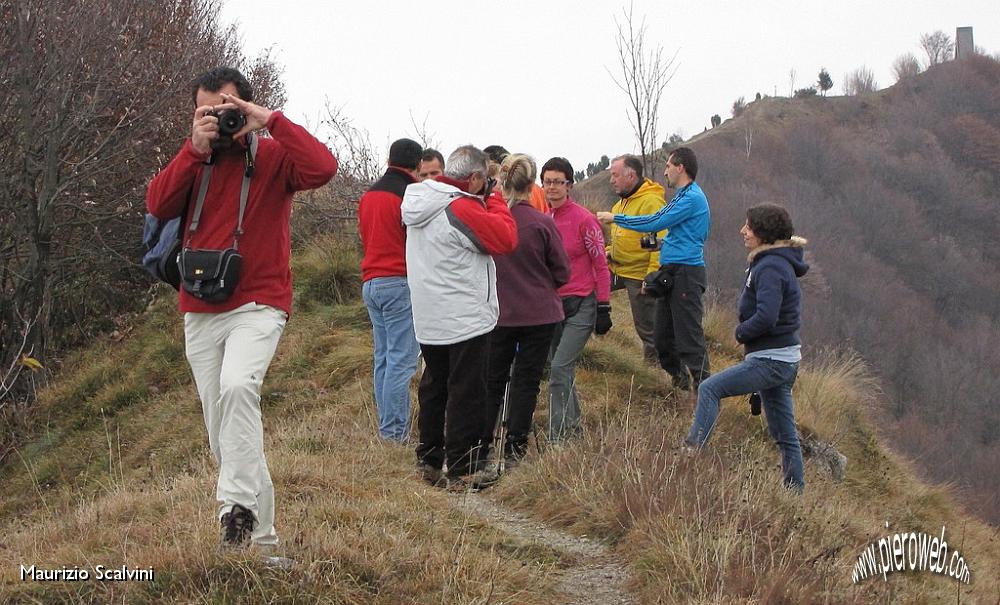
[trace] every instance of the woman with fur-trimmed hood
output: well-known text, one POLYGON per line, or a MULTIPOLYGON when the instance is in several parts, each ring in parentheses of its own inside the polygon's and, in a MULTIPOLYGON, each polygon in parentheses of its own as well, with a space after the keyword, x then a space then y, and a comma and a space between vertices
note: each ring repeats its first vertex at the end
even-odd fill
POLYGON ((721 398, 747 394, 758 397, 766 417, 769 431, 781 450, 785 486, 800 492, 804 489, 802 454, 793 413, 792 391, 801 358, 800 328, 801 322, 801 290, 798 281, 810 268, 804 260, 805 239, 794 236, 792 222, 786 210, 775 204, 762 204, 748 209, 746 222, 741 231, 745 246, 750 250, 745 282, 738 303, 739 323, 735 332, 735 339, 744 346, 745 360, 706 379, 699 387, 695 418, 686 440, 686 447, 691 454, 704 447, 716 423, 721 398))

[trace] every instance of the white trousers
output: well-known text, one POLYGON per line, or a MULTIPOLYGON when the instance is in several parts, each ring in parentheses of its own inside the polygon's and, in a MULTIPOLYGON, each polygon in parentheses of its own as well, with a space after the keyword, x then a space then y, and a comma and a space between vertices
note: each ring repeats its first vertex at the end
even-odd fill
POLYGON ((252 511, 258 522, 251 536, 253 544, 274 545, 278 540, 274 525, 274 498, 273 487, 263 450, 263 428, 260 404, 260 393, 263 380, 274 354, 287 319, 285 311, 251 302, 230 311, 219 313, 186 313, 184 317, 186 353, 200 397, 211 449, 220 468, 217 486, 220 518, 237 503, 252 511))

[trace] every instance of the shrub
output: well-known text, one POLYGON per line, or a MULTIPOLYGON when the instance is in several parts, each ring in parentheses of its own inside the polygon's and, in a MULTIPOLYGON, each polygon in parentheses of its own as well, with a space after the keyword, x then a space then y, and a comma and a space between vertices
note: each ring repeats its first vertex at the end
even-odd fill
POLYGON ((335 234, 329 234, 318 237, 308 244, 304 249, 293 261, 293 269, 295 274, 297 303, 308 306, 315 303, 322 304, 343 304, 359 299, 361 290, 360 257, 357 240, 335 234))

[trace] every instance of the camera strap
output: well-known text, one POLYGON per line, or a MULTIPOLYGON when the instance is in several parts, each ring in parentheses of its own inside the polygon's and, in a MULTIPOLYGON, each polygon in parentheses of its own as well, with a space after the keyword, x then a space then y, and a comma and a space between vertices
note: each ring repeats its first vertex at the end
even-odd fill
MULTIPOLYGON (((243 235, 242 224, 247 203, 251 177, 254 172, 258 140, 256 135, 250 132, 247 136, 248 144, 244 156, 244 164, 245 168, 240 193, 240 201, 237 226, 234 235, 233 250, 238 249, 239 238, 243 235)), ((214 164, 214 154, 203 165, 198 193, 185 247, 190 247, 190 242, 200 223, 200 218, 204 203, 214 164)))

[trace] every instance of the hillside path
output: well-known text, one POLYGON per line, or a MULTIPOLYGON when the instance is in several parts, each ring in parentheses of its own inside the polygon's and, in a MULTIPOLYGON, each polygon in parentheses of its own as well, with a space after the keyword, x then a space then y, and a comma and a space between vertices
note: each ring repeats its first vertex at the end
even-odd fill
POLYGON ((491 525, 510 535, 529 542, 542 544, 557 551, 572 555, 575 564, 558 574, 557 590, 564 596, 558 605, 638 605, 638 600, 625 590, 625 585, 629 577, 625 565, 603 545, 586 537, 579 537, 528 518, 477 493, 466 493, 453 497, 453 504, 456 508, 480 517, 491 525))

